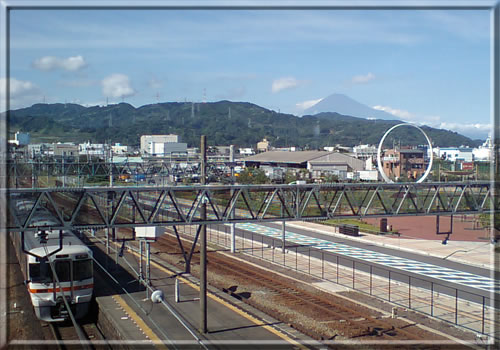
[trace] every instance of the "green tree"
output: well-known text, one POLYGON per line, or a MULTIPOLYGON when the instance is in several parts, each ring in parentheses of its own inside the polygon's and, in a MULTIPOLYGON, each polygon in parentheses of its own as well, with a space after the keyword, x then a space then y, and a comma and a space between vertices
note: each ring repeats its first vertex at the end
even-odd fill
POLYGON ((289 184, 289 183, 297 181, 297 175, 293 172, 289 170, 285 173, 285 177, 284 182, 285 184, 289 184))
POLYGON ((333 174, 329 173, 323 176, 323 180, 325 183, 329 183, 338 182, 339 178, 338 175, 333 174))
POLYGON ((309 181, 311 178, 311 173, 306 169, 301 169, 298 174, 298 179, 303 180, 309 181))
POLYGON ((238 179, 237 181, 242 184, 264 184, 269 183, 269 179, 265 174, 265 173, 262 169, 254 168, 245 168, 239 175, 238 179))

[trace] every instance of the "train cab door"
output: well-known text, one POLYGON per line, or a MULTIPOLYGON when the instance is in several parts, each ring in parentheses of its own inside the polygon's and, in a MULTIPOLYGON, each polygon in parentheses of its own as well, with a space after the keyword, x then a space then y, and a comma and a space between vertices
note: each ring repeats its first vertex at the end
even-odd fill
POLYGON ((66 255, 62 256, 56 256, 53 261, 55 274, 57 275, 57 280, 52 273, 53 289, 53 300, 55 301, 55 305, 51 310, 51 315, 53 319, 68 318, 70 310, 67 310, 63 299, 63 294, 70 305, 73 297, 73 294, 71 282, 71 259, 66 255))
POLYGON ((63 259, 59 258, 55 260, 55 267, 56 273, 61 284, 61 286, 57 286, 54 290, 59 290, 59 292, 56 292, 55 298, 56 300, 58 296, 62 296, 63 292, 65 297, 69 298, 69 300, 73 300, 74 294, 73 290, 73 286, 72 275, 73 275, 72 268, 72 260, 68 258, 63 259), (58 288, 61 287, 62 291, 58 288), (69 288, 67 287, 69 282, 69 288))

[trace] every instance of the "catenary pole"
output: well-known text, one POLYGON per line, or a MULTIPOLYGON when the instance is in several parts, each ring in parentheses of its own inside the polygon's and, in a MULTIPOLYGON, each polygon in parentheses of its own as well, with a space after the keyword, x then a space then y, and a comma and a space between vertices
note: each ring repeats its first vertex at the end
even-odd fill
MULTIPOLYGON (((206 226, 204 223, 201 228, 200 237, 200 312, 201 316, 200 323, 200 332, 207 333, 207 261, 206 226)), ((206 185, 206 135, 201 135, 201 144, 200 148, 201 152, 201 178, 200 180, 202 185, 206 185)), ((201 215, 202 220, 206 221, 206 203, 205 198, 202 198, 201 215)))

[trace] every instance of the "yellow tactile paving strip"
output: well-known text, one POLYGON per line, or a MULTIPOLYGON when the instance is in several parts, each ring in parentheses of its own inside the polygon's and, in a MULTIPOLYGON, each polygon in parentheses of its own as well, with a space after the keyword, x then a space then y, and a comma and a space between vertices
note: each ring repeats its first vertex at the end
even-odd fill
MULTIPOLYGON (((234 312, 267 330, 293 345, 300 348, 307 349, 305 347, 294 340, 273 327, 265 324, 261 321, 253 316, 229 303, 223 299, 212 293, 207 290, 207 296, 213 300, 219 303, 228 308, 234 312)), ((178 279, 182 282, 194 289, 199 291, 199 286, 193 283, 187 279, 179 276, 178 279)), ((151 264, 157 268, 165 272, 171 274, 175 272, 168 269, 152 260, 151 259, 151 264)), ((135 251, 129 251, 138 257, 141 257, 135 251)))
POLYGON ((112 297, 115 301, 124 311, 132 320, 136 325, 145 335, 149 339, 154 342, 155 346, 160 349, 169 349, 166 345, 162 343, 162 341, 146 323, 139 316, 126 302, 120 295, 113 295, 112 297))

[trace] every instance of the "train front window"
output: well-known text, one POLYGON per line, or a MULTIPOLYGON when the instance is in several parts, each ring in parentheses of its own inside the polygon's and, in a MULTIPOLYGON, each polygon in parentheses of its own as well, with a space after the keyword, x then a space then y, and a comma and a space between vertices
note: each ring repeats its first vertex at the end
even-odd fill
POLYGON ((47 263, 43 262, 41 263, 30 263, 29 266, 29 277, 31 281, 31 282, 38 283, 48 283, 52 282, 52 277, 51 279, 52 274, 50 271, 50 267, 47 263))
POLYGON ((55 266, 55 271, 58 277, 60 283, 61 282, 67 282, 71 281, 70 261, 56 261, 55 266))
POLYGON ((87 259, 85 260, 77 260, 73 261, 73 266, 74 280, 77 281, 92 278, 92 261, 91 259, 87 259))

